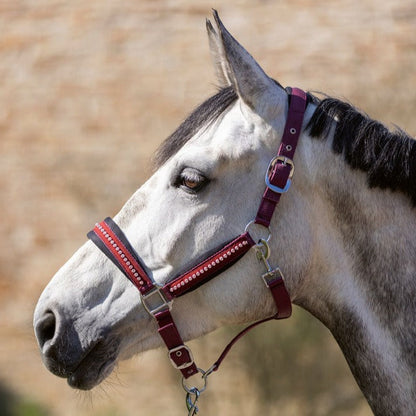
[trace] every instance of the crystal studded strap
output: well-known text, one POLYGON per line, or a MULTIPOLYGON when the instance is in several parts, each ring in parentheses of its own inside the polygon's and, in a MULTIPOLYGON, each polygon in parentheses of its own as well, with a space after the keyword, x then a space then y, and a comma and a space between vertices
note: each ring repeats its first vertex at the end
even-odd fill
POLYGON ((223 272, 246 254, 255 243, 247 232, 239 236, 194 267, 166 284, 163 288, 166 296, 178 297, 194 289, 223 272))
POLYGON ((87 234, 88 238, 92 240, 120 270, 137 288, 143 294, 150 290, 155 286, 144 270, 135 251, 119 227, 112 219, 108 217, 103 221, 95 225, 94 229, 87 234))
MULTIPOLYGON (((141 264, 137 254, 117 224, 111 218, 107 218, 95 226, 88 236, 139 290, 142 295, 148 296, 147 294, 152 292, 156 286, 148 276, 141 264)), ((249 234, 246 232, 234 239, 197 265, 188 270, 159 289, 167 300, 180 296, 198 287, 202 284, 220 274, 246 254, 255 243, 249 234)))
POLYGON ((95 225, 94 229, 88 233, 88 236, 97 246, 121 271, 136 287, 140 292, 143 304, 150 314, 155 318, 159 328, 158 332, 168 348, 169 352, 169 357, 173 366, 180 371, 185 378, 197 373, 198 370, 192 356, 190 349, 184 344, 175 324, 169 308, 169 302, 160 292, 158 288, 149 277, 141 265, 138 257, 125 235, 115 222, 111 218, 107 218, 100 223, 95 225), (148 299, 155 297, 157 302, 155 307, 154 299, 148 299))

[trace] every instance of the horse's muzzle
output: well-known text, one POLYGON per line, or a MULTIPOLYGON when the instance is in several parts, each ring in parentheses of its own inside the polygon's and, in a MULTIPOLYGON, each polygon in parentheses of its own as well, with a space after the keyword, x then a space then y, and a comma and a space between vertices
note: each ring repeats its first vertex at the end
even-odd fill
POLYGON ((89 390, 101 382, 113 369, 118 353, 118 343, 112 342, 110 337, 98 336, 90 339, 87 345, 82 345, 78 334, 72 321, 65 319, 64 314, 57 308, 42 311, 38 308, 35 313, 34 322, 35 333, 37 338, 43 362, 48 370, 55 375, 67 379, 70 386, 78 389, 89 390))
POLYGON ((58 376, 66 378, 71 374, 78 364, 80 355, 83 352, 78 337, 72 325, 66 323, 61 314, 55 310, 48 309, 44 312, 35 314, 34 324, 35 332, 38 342, 43 362, 50 372, 58 376))

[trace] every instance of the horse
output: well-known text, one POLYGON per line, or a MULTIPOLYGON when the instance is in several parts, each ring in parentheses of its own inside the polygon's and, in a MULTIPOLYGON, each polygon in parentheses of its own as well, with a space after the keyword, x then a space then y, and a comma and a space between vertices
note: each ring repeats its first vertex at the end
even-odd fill
POLYGON ((88 390, 102 382, 120 361, 163 344, 160 322, 153 318, 162 312, 174 317, 168 321, 172 337, 179 340, 179 346, 168 347, 172 364, 183 372, 201 372, 206 381, 207 372, 197 369, 188 347, 181 342, 199 337, 221 326, 266 320, 280 313, 288 317, 291 309, 275 300, 264 276, 271 274, 291 303, 307 310, 329 329, 338 343, 361 390, 375 415, 411 415, 416 410, 416 255, 416 141, 401 129, 390 130, 350 104, 331 97, 307 93, 299 127, 297 148, 295 156, 275 156, 284 135, 294 95, 269 76, 228 31, 215 11, 213 22, 207 19, 207 29, 214 66, 220 86, 217 93, 197 107, 156 152, 154 173, 133 195, 113 219, 97 224, 91 237, 54 276, 41 295, 34 313, 34 327, 43 362, 52 373, 63 378, 74 388, 88 390), (281 201, 269 223, 253 220, 259 203, 267 193, 281 201), (205 282, 187 270, 207 271, 241 246, 245 252, 205 282), (282 185, 273 188, 269 178, 279 169, 289 172, 282 185), (185 296, 172 297, 193 279, 197 280, 185 296), (98 242, 100 231, 111 243, 98 242), (123 266, 124 254, 134 273, 123 266), (245 237, 232 246, 236 235, 245 237), (151 288, 148 293, 141 289, 146 285, 151 288))

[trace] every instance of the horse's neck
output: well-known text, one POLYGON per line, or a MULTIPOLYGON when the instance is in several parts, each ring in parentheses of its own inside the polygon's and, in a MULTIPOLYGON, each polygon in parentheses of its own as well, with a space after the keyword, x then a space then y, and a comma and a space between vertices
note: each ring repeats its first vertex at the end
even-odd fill
POLYGON ((365 173, 350 168, 341 158, 326 148, 329 167, 316 172, 317 189, 315 189, 316 218, 312 218, 315 238, 311 265, 313 278, 308 288, 309 294, 300 297, 299 303, 319 318, 333 333, 344 353, 355 377, 375 413, 379 415, 413 415, 416 407, 416 322, 414 318, 416 314, 416 211, 402 194, 368 188, 365 173))

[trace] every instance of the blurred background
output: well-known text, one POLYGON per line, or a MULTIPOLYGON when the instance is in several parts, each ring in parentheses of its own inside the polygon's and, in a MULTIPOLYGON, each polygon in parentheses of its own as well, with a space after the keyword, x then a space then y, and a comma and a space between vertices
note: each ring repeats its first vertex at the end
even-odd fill
MULTIPOLYGON (((85 234, 97 220, 114 215, 150 173, 150 157, 158 146, 194 106, 215 92, 216 81, 211 65, 205 30, 205 17, 209 17, 211 7, 216 7, 228 28, 274 78, 282 83, 345 98, 388 125, 396 124, 416 135, 416 4, 414 0, 281 0, 232 0, 225 2, 202 0, 0 0, 0 8, 0 360, 0 416, 90 416, 185 415, 185 401, 177 373, 171 369, 164 350, 150 352, 122 364, 108 381, 88 394, 70 390, 65 381, 49 374, 41 363, 31 325, 32 315, 38 296, 55 272, 86 239, 85 234)), ((254 331, 236 346, 220 371, 211 377, 209 389, 201 399, 201 415, 299 415, 312 416, 371 415, 370 411, 329 332, 306 313, 296 308, 292 320, 270 323, 254 331)), ((201 367, 208 367, 237 328, 225 328, 191 343, 201 367)))

